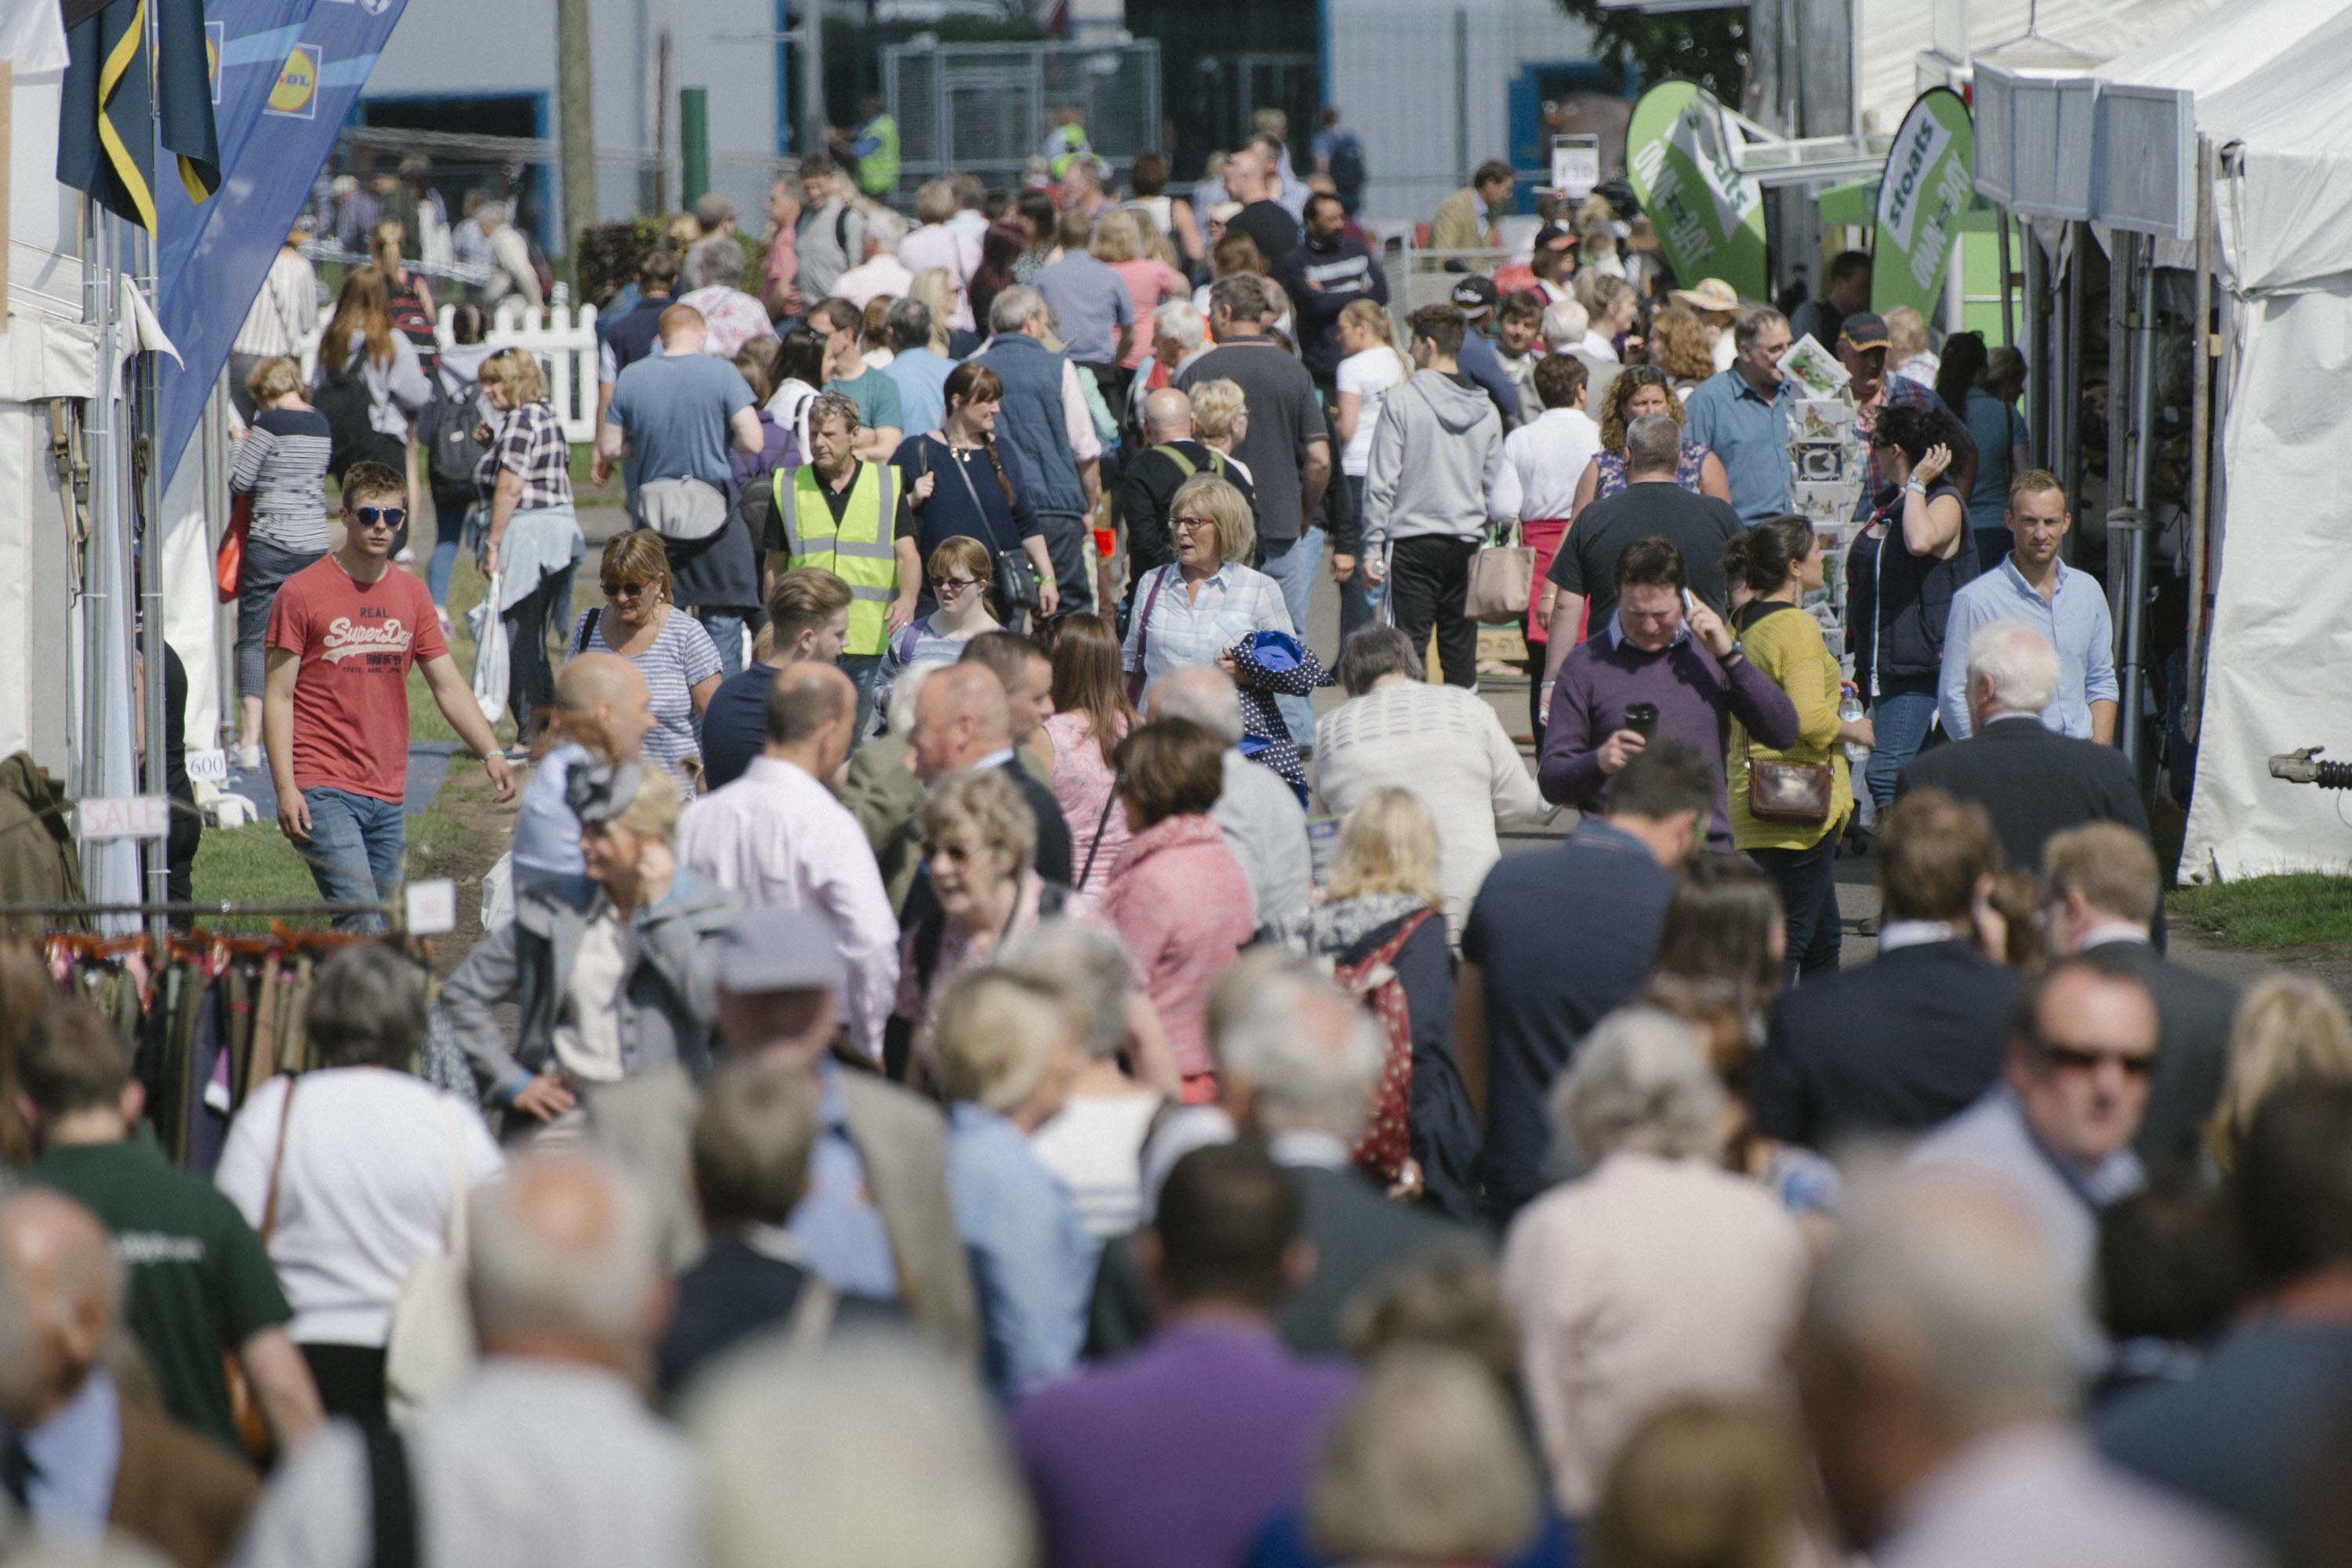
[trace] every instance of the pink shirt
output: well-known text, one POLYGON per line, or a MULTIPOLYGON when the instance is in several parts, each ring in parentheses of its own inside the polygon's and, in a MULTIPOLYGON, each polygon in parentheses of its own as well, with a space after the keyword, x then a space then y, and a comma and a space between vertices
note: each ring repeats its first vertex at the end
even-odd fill
POLYGON ((1808 1266, 1807 1248, 1797 1224, 1762 1184, 1696 1158, 1668 1159, 1628 1151, 1612 1154, 1586 1175, 1552 1188, 1522 1210, 1509 1227, 1502 1262, 1503 1291, 1520 1321, 1523 1378, 1559 1509, 1573 1518, 1590 1513, 1616 1447, 1643 1417, 1677 1394, 1750 1400, 1781 1392, 1783 1347, 1793 1324, 1808 1266))
POLYGON ((1207 816, 1185 815, 1164 819, 1133 837, 1113 871, 1101 912, 1128 945, 1131 983, 1145 993, 1161 1020, 1179 1071, 1189 1078, 1214 1069, 1206 1037, 1205 1008, 1210 987, 1255 932, 1251 887, 1217 825, 1207 816))
POLYGON ((1116 773, 1092 738, 1090 721, 1084 712, 1056 712, 1046 719, 1043 726, 1054 751, 1047 782, 1071 828, 1074 874, 1081 879, 1076 891, 1102 893, 1131 837, 1123 808, 1111 803, 1116 773), (1090 853, 1094 863, 1091 877, 1085 873, 1090 853), (1101 824, 1099 846, 1096 842, 1097 824, 1101 824))
POLYGON ((1120 366, 1133 371, 1152 356, 1156 343, 1151 315, 1167 300, 1188 297, 1189 288, 1186 280, 1163 262, 1148 257, 1133 260, 1109 264, 1127 288, 1134 309, 1135 330, 1133 342, 1120 366))

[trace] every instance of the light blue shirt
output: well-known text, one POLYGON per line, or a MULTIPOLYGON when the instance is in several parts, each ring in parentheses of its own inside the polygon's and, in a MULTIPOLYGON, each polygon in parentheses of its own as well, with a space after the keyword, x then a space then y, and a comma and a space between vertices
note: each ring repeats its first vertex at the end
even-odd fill
POLYGON ((26 1483, 27 1501, 34 1523, 45 1538, 92 1548, 104 1537, 121 1447, 120 1400, 114 1384, 103 1368, 92 1368, 82 1387, 66 1405, 39 1426, 20 1434, 31 1468, 26 1483))
POLYGON ((567 801, 568 776, 574 765, 593 761, 588 750, 576 742, 568 742, 551 751, 535 768, 521 795, 509 850, 516 893, 566 878, 575 886, 585 878, 585 862, 580 846, 581 824, 567 801))
POLYGON ((836 1290, 887 1300, 898 1300, 900 1293, 894 1256, 881 1214, 866 1194, 866 1177, 863 1159, 847 1127, 845 1104, 838 1081, 839 1068, 826 1057, 818 1058, 820 1132, 811 1155, 808 1190, 789 1218, 789 1230, 806 1250, 809 1265, 836 1290))
POLYGON ((947 1172, 949 1193, 971 1267, 982 1325, 984 1367, 992 1386, 1003 1397, 1013 1398, 1074 1369, 1084 1342, 1097 1252, 1062 1182, 1040 1162, 1013 1121, 970 1101, 950 1106, 947 1172))
POLYGON ((900 429, 908 436, 919 435, 940 428, 945 417, 944 384, 956 364, 926 347, 899 351, 881 373, 898 386, 900 402, 900 429))
POLYGON ((1791 384, 1784 380, 1769 400, 1758 394, 1735 367, 1716 374, 1685 396, 1685 437, 1705 444, 1723 464, 1729 486, 1730 502, 1743 522, 1750 527, 1790 510, 1786 407, 1795 395, 1791 384))
POLYGON ((2047 637, 2059 652, 2060 679, 2053 703, 2040 715, 2046 728, 2080 740, 2092 738, 2090 702, 2117 700, 2118 685, 2112 662, 2112 623, 2106 600, 2097 580, 2059 563, 2054 593, 2046 604, 2006 554, 1998 566, 1982 574, 1955 595, 1948 613, 1939 679, 1938 711, 1947 734, 1958 741, 1970 735, 1966 667, 1969 642, 1978 631, 2000 620, 2023 620, 2047 637))

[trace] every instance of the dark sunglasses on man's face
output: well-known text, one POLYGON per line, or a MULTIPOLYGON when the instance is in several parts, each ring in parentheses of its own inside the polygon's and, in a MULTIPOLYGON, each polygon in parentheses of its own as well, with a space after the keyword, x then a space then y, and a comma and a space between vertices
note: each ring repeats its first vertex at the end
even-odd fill
POLYGON ((2053 1068, 2086 1073, 2095 1072, 2101 1066, 2111 1063, 2129 1077, 2145 1078, 2152 1072, 2153 1056, 2108 1051, 2098 1051, 2045 1042, 2036 1042, 2037 1050, 2053 1068))
POLYGON ((362 528, 380 527, 396 531, 407 521, 408 513, 405 508, 366 506, 348 509, 349 515, 362 528))

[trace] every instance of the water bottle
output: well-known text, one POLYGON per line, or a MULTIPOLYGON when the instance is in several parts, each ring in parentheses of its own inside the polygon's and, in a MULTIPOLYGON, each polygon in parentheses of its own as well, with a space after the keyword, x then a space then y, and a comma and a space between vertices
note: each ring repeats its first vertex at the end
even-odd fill
MULTIPOLYGON (((1862 719, 1865 711, 1857 693, 1852 687, 1843 689, 1837 712, 1842 722, 1850 722, 1862 719)), ((1856 742, 1848 741, 1843 747, 1849 763, 1861 763, 1870 756, 1871 748, 1856 742)))

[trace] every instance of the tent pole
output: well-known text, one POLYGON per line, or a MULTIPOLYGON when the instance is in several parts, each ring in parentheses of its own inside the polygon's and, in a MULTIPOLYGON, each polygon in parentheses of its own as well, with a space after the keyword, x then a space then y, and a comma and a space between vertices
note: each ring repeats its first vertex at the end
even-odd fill
POLYGON ((86 315, 99 331, 99 383, 89 405, 85 437, 90 468, 91 525, 84 545, 82 616, 83 652, 79 787, 84 798, 104 794, 103 742, 105 717, 103 672, 105 642, 111 608, 102 565, 114 520, 114 488, 118 472, 111 374, 115 355, 117 295, 110 219, 94 201, 85 198, 86 315))
MULTIPOLYGON (((2211 330, 2214 205, 2212 145, 2208 138, 2198 139, 2196 215, 2197 256, 2192 332, 2191 465, 2188 551, 2189 593, 2183 731, 2192 746, 2200 731, 2204 669, 2203 648, 2210 500, 2212 403, 2210 384, 2218 339, 2211 330)), ((2172 780, 2174 796, 2185 800, 2189 781, 2172 780)))
MULTIPOLYGON (((2052 358, 2051 459, 2066 480, 2068 493, 2079 508, 2083 499, 2084 474, 2079 438, 2082 401, 2083 332, 2082 315, 2084 260, 2081 232, 2070 222, 2063 230, 2060 254, 2056 331, 2052 358)), ((2070 565, 2081 553, 2080 530, 2070 530, 2065 542, 2070 565)))
MULTIPOLYGON (((139 622, 142 631, 139 646, 143 678, 142 723, 144 741, 142 794, 160 797, 168 795, 165 613, 162 473, 157 428, 160 395, 157 353, 150 349, 137 355, 138 402, 132 449, 141 455, 134 468, 139 483, 133 516, 137 521, 139 622)), ((169 837, 142 842, 147 902, 160 904, 170 900, 169 837)), ((139 289, 152 303, 155 300, 156 248, 154 238, 134 226, 139 289)), ((168 931, 166 917, 159 912, 150 918, 150 934, 160 941, 168 931)))
MULTIPOLYGON (((2022 247, 2024 308, 2022 350, 2026 362, 2029 412, 2028 424, 2037 464, 2053 468, 2052 454, 2055 451, 2050 414, 2056 384, 2050 352, 2052 314, 2049 278, 2038 241, 2026 235, 2022 247)), ((2010 217, 2004 210, 2000 215, 2005 237, 2010 217)), ((2005 333, 2007 294, 2004 283, 2005 333)), ((2005 273, 2008 262, 2005 255, 2002 263, 2005 273)))
POLYGON ((2145 749, 2141 710, 2146 685, 2145 653, 2155 424, 2155 353, 2154 239, 2134 236, 2134 324, 2132 335, 2133 414, 2131 497, 2122 572, 2115 573, 2112 549, 2109 570, 2121 578, 2123 658, 2119 661, 2119 706, 2117 744, 2137 770, 2145 749))
POLYGON ((2008 210, 1998 206, 1994 208, 1998 238, 1998 262, 2000 276, 2001 340, 2003 346, 2015 346, 2017 342, 2014 306, 2011 289, 2011 268, 2012 265, 2011 219, 2008 210))
POLYGON ((2111 229, 2107 252, 2107 367, 2106 470, 2103 499, 2107 517, 2105 563, 2116 660, 2120 668, 2124 627, 2122 553, 2118 548, 2112 517, 2126 504, 2129 406, 2128 333, 2132 237, 2111 229))

